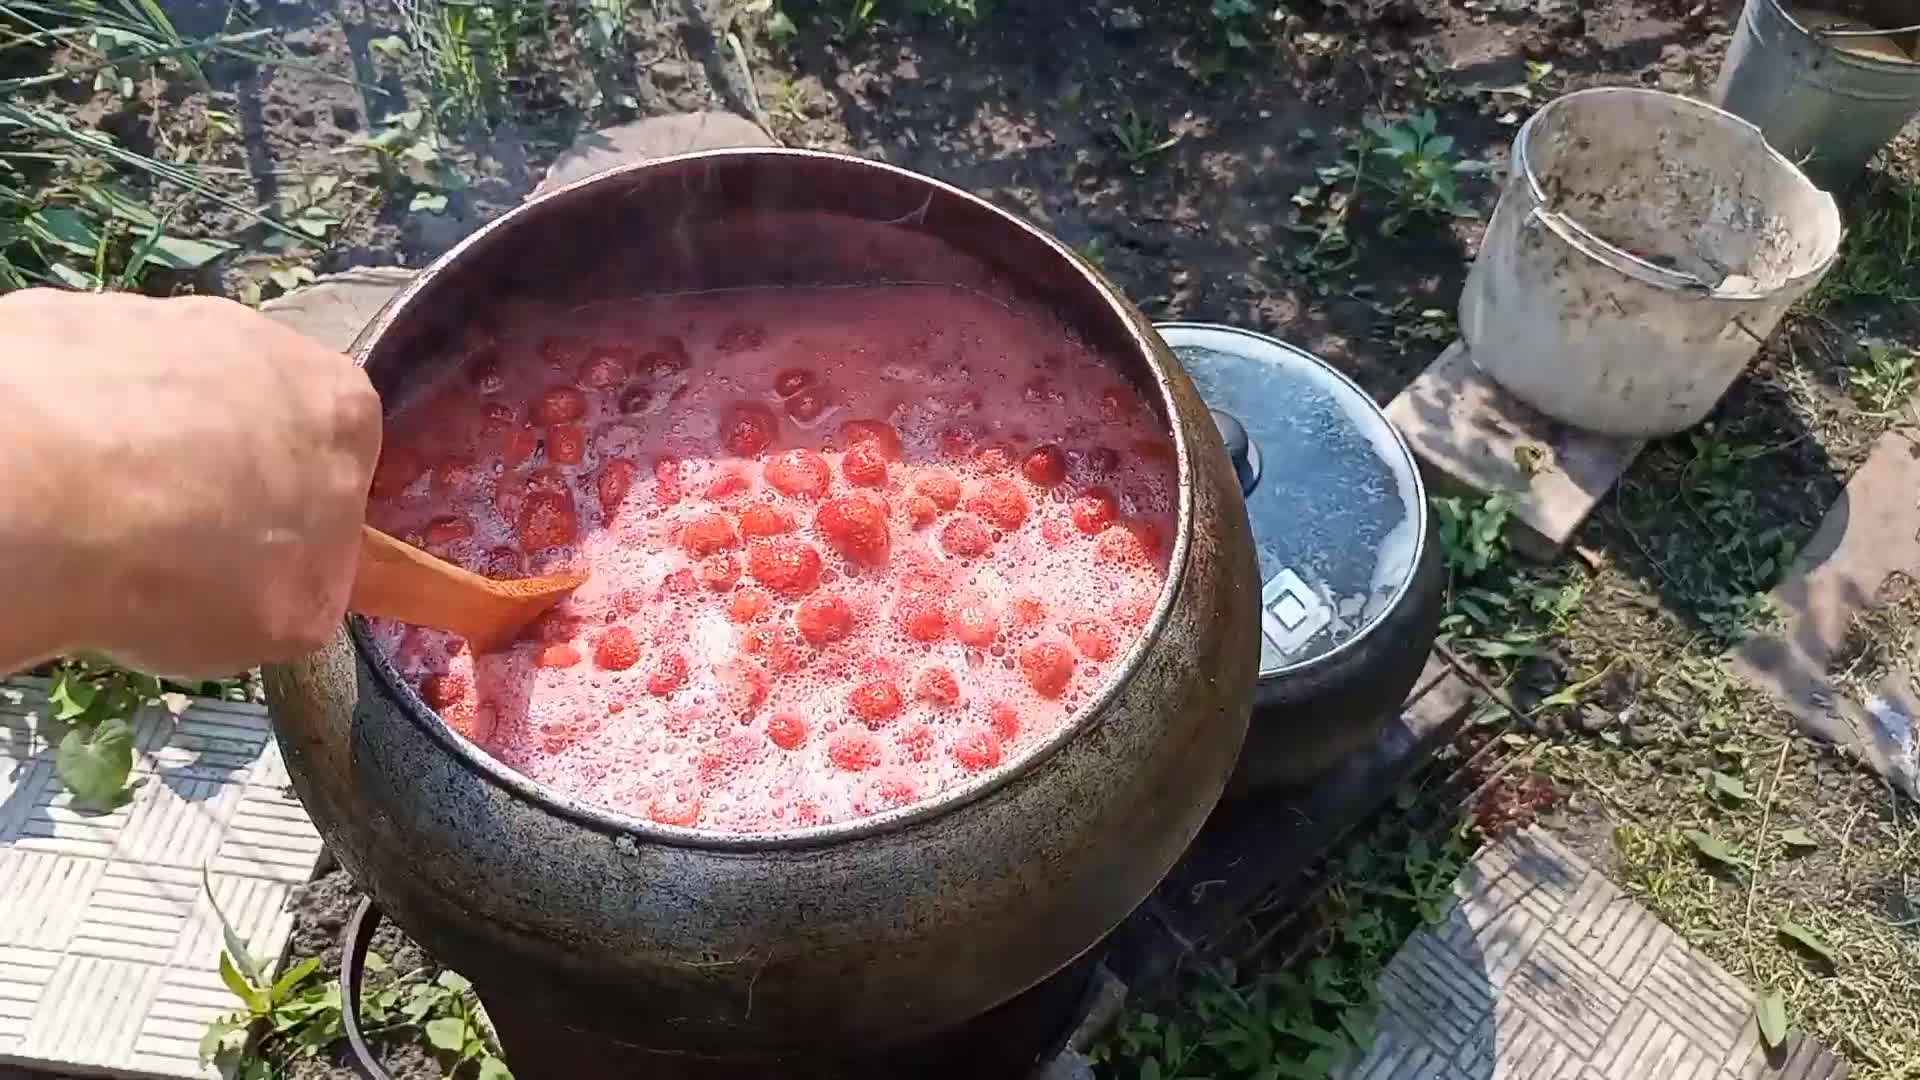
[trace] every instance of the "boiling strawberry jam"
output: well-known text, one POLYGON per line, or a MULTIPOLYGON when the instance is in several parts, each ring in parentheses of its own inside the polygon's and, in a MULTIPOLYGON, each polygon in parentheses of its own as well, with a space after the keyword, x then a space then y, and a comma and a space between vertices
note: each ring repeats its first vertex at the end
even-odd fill
POLYGON ((1138 392, 1057 325, 955 287, 889 286, 858 289, 752 291, 631 301, 579 311, 475 350, 456 373, 405 402, 392 414, 369 513, 375 525, 483 574, 507 578, 584 565, 590 580, 505 652, 477 657, 452 635, 381 622, 377 642, 447 722, 506 764, 554 790, 640 818, 727 832, 769 831, 844 820, 927 799, 970 776, 1013 763, 1097 695, 1144 626, 1164 583, 1174 519, 1173 445, 1138 392))

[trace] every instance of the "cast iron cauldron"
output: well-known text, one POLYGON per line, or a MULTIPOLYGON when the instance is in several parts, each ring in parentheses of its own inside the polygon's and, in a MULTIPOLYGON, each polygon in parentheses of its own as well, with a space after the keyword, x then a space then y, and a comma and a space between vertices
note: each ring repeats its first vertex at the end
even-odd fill
POLYGON ((665 291, 906 281, 959 283, 1010 302, 1045 305, 1125 368, 1174 436, 1180 511, 1168 584, 1150 623, 1110 687, 1021 764, 925 802, 866 819, 780 834, 735 837, 640 821, 565 798, 515 774, 451 731, 371 648, 365 626, 353 618, 329 647, 267 673, 268 698, 294 786, 330 848, 394 921, 488 996, 638 1046, 703 1057, 792 1061, 922 1038, 994 1007, 1075 960, 1145 898, 1190 841, 1222 791, 1244 736, 1256 669, 1254 556, 1234 473, 1206 407, 1152 328, 1100 274, 1041 231, 959 190, 887 165, 820 153, 752 148, 673 157, 604 173, 532 201, 474 234, 424 273, 370 324, 353 351, 386 397, 458 358, 491 323, 557 307, 665 291))

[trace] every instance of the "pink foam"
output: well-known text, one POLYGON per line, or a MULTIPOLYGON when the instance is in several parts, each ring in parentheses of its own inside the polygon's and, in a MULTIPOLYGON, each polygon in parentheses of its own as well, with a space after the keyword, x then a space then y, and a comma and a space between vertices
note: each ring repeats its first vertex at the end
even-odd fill
POLYGON ((863 289, 764 291, 646 299, 584 309, 475 350, 463 371, 409 399, 389 420, 387 460, 440 464, 400 488, 377 480, 372 522, 478 571, 503 577, 584 563, 592 576, 564 608, 507 652, 474 660, 458 638, 400 625, 379 625, 378 638, 410 680, 446 673, 465 676, 465 692, 440 710, 502 762, 561 792, 639 817, 732 832, 766 831, 853 818, 927 798, 978 773, 1014 763, 1101 691, 1163 587, 1175 509, 1171 442, 1138 394, 1058 326, 957 288, 890 285, 863 289), (766 479, 767 460, 795 447, 819 451, 831 470, 826 499, 880 497, 887 552, 880 566, 845 557, 814 521, 823 501, 781 493, 766 479), (821 558, 817 585, 785 596, 754 577, 750 538, 737 538, 742 510, 757 503, 785 511, 821 558), (510 468, 500 451, 551 387, 584 388, 586 445, 577 465, 550 460, 568 431, 534 426, 540 448, 510 468), (542 484, 571 498, 578 526, 571 544, 527 550, 519 517, 542 484), (794 615, 803 597, 839 596, 853 615, 844 638, 828 618, 803 637, 794 615), (1077 528, 1071 504, 1093 488, 1112 493, 1119 519, 1096 536, 1077 528), (1045 488, 1024 476, 1024 459, 1041 444, 1057 445, 1067 465, 1065 482, 1045 488), (882 420, 898 434, 899 460, 885 460, 884 442, 855 451, 844 422, 882 420), (600 479, 614 460, 632 463, 631 485, 610 516, 600 504, 600 479), (922 479, 941 471, 960 482, 961 506, 949 511, 920 493, 922 479), (601 645, 612 629, 624 626, 638 649, 631 668, 603 669, 626 658, 601 645), (539 665, 558 643, 579 652, 572 667, 539 665), (765 594, 765 610, 745 625, 742 592, 765 594), (732 529, 704 523, 690 553, 687 523, 718 513, 732 529), (932 667, 950 672, 959 700, 947 703, 932 667), (750 457, 729 452, 763 435, 772 441, 750 457), (1042 696, 1063 673, 1062 657, 1073 662, 1057 697, 1042 696))

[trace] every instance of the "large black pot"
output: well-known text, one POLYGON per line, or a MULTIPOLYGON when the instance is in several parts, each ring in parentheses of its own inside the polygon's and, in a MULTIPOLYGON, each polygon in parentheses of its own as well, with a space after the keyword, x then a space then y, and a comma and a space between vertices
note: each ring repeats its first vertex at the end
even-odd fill
POLYGON ((1173 435, 1180 493, 1169 580, 1148 626, 1109 687, 1024 761, 922 803, 866 819, 780 834, 728 836, 636 820, 561 796, 512 772, 455 733, 375 651, 357 620, 322 651, 266 672, 269 701, 293 783, 329 847, 393 921, 492 1000, 510 999, 530 1014, 646 1048, 705 1058, 793 1061, 922 1039, 998 1006, 1074 961, 1140 903, 1184 850, 1222 791, 1243 738, 1256 670, 1254 556, 1234 474, 1206 408, 1156 332, 1099 273, 1041 231, 959 190, 890 166, 813 152, 749 149, 674 157, 605 173, 534 200, 473 235, 418 278, 373 322, 353 352, 387 396, 451 361, 474 320, 656 291, 772 284, 837 284, 908 280, 960 283, 1013 303, 1046 305, 1089 343, 1117 359, 1173 435))

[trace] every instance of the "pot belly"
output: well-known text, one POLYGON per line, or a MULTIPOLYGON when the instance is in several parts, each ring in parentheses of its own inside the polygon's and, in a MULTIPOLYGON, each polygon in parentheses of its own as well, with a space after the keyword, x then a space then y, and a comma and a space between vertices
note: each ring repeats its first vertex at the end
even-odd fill
POLYGON ((1097 941, 1147 895, 1182 852, 1217 800, 1242 742, 1256 663, 1252 549, 1231 469, 1215 438, 1197 440, 1193 541, 1169 615, 1119 695, 1078 735, 974 800, 891 831, 818 847, 731 851, 655 843, 567 818, 479 773, 391 700, 345 634, 320 654, 268 671, 269 700, 295 787, 334 854, 400 927, 490 995, 511 995, 538 1012, 648 1048, 731 1058, 831 1052, 922 1037, 989 1009, 1051 975, 1097 941))

